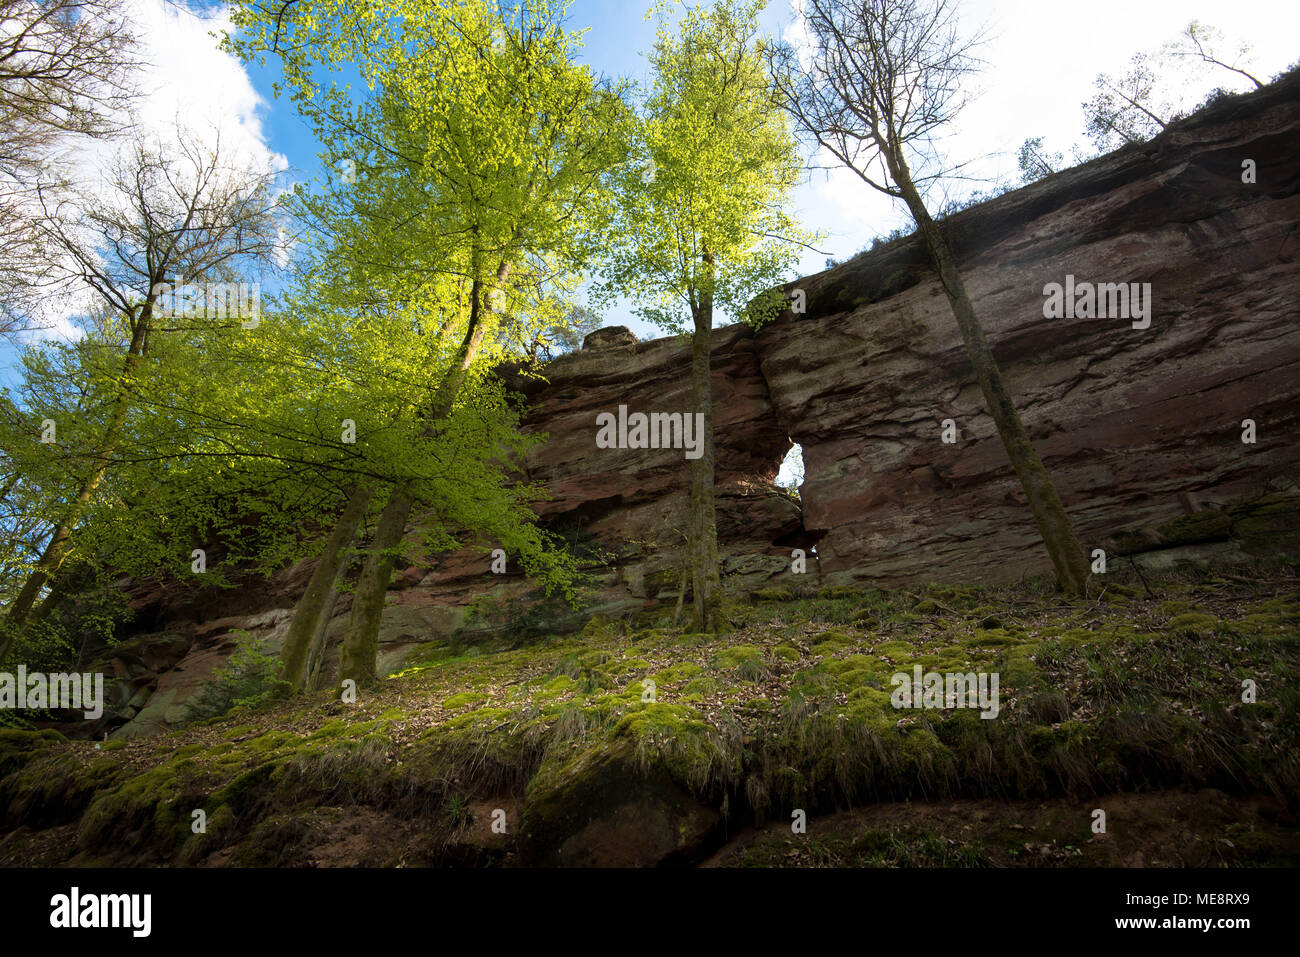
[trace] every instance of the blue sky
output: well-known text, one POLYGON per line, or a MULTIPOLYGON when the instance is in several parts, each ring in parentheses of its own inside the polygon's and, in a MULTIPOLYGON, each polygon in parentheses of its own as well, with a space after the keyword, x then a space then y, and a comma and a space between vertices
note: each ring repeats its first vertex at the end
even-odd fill
MULTIPOLYGON (((1122 73, 1133 53, 1157 50, 1194 18, 1221 29, 1230 38, 1251 43, 1255 75, 1270 77, 1300 57, 1300 5, 1290 0, 1263 0, 1247 6, 1232 0, 1045 0, 966 0, 960 6, 963 25, 972 32, 981 28, 987 37, 981 53, 986 62, 975 99, 959 117, 942 147, 951 161, 972 163, 968 171, 983 181, 952 184, 945 194, 956 199, 975 189, 1018 180, 1017 153, 1025 137, 1044 136, 1046 149, 1067 154, 1075 143, 1092 152, 1083 135, 1082 103, 1091 97, 1097 72, 1122 73)), ((806 226, 825 235, 820 248, 837 260, 845 259, 869 245, 872 238, 909 224, 902 212, 844 170, 812 173, 793 198, 797 216, 806 226)), ((575 0, 570 9, 570 26, 586 30, 582 59, 597 73, 648 82, 647 54, 653 44, 656 22, 645 17, 649 4, 632 0, 575 0)), ((296 170, 316 170, 316 147, 309 132, 286 102, 272 100, 270 73, 253 68, 250 80, 267 101, 265 125, 270 149, 283 154, 296 170)), ((644 339, 665 333, 635 315, 626 301, 604 312, 605 324, 625 324, 644 339)), ((791 0, 770 0, 761 25, 768 34, 781 36, 794 20, 791 0)), ((804 253, 797 272, 803 276, 824 269, 827 254, 804 253)), ((780 481, 788 481, 800 466, 797 447, 781 469, 780 481)), ((1195 101, 1211 86, 1207 80, 1184 92, 1195 101)), ((1234 76, 1223 72, 1214 81, 1231 88, 1234 76)))

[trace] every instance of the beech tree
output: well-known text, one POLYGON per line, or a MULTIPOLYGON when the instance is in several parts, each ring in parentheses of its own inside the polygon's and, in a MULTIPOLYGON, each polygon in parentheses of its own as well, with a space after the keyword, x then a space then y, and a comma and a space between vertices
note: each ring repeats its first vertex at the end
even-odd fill
POLYGON ((930 214, 922 194, 926 186, 942 175, 930 138, 950 122, 961 105, 960 86, 975 68, 970 45, 959 37, 952 0, 807 0, 804 11, 812 48, 797 51, 788 44, 777 50, 771 65, 786 108, 811 138, 872 188, 907 205, 951 307, 986 404, 1025 494, 1063 591, 1074 596, 1086 592, 1089 573, 1087 560, 1051 477, 1029 437, 991 351, 945 234, 930 214))
POLYGON ((722 0, 708 8, 687 9, 676 33, 669 29, 663 4, 655 49, 651 55, 653 88, 637 124, 635 155, 620 180, 620 243, 613 248, 604 278, 604 293, 635 296, 640 314, 670 331, 690 331, 693 412, 704 414, 703 454, 691 460, 688 549, 695 630, 715 630, 723 626, 715 508, 713 418, 710 369, 711 331, 719 310, 757 326, 776 315, 785 303, 778 296, 765 294, 784 279, 797 258, 795 245, 808 239, 784 210, 803 169, 789 121, 776 102, 764 65, 764 43, 757 34, 757 18, 765 3, 722 0))
MULTIPOLYGON (((570 287, 595 248, 608 213, 606 174, 621 157, 622 100, 574 63, 575 39, 563 30, 563 5, 531 1, 507 13, 485 0, 456 3, 418 2, 341 9, 337 4, 243 5, 234 18, 244 32, 228 41, 245 56, 279 55, 291 95, 330 148, 322 158, 333 171, 348 170, 320 197, 301 196, 303 211, 320 227, 321 243, 334 253, 319 260, 324 287, 359 290, 349 308, 416 299, 427 308, 415 332, 446 362, 418 393, 408 415, 430 434, 467 398, 467 386, 488 381, 482 371, 502 350, 501 317, 510 315, 515 336, 521 316, 534 312, 548 324, 556 318, 540 307, 546 289, 570 287), (357 104, 326 74, 337 63, 354 60, 375 93, 357 104)), ((375 655, 384 598, 406 526, 421 493, 409 483, 359 483, 330 535, 290 626, 281 659, 282 675, 296 689, 304 686, 317 637, 332 612, 348 548, 372 498, 383 505, 357 581, 340 657, 340 680, 374 681, 375 655)))
POLYGON ((58 279, 51 275, 50 248, 41 243, 35 185, 40 182, 47 191, 66 176, 54 175, 60 151, 82 138, 106 139, 123 128, 126 109, 133 97, 134 41, 130 23, 111 0, 0 0, 0 137, 0 301, 0 335, 12 336, 48 320, 41 306, 48 301, 49 285, 58 279))
MULTIPOLYGON (((57 513, 49 518, 52 528, 22 587, 8 605, 0 631, 0 661, 5 656, 37 600, 70 551, 76 529, 118 453, 131 412, 139 405, 147 358, 160 339, 207 320, 158 308, 166 280, 223 278, 241 266, 252 268, 268 259, 276 241, 269 175, 229 163, 219 144, 211 148, 181 134, 172 146, 138 144, 122 154, 107 175, 102 193, 86 189, 74 198, 58 194, 45 202, 40 227, 46 243, 55 250, 56 278, 68 295, 87 291, 117 335, 100 342, 109 349, 100 353, 93 397, 83 411, 94 432, 57 513)), ((241 320, 222 316, 221 323, 237 329, 241 320)))

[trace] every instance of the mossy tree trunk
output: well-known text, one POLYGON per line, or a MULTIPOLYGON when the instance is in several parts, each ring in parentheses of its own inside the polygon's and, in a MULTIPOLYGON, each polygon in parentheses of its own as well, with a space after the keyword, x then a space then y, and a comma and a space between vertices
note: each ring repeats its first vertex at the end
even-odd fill
POLYGON ((130 408, 130 396, 134 374, 147 351, 153 316, 154 294, 150 294, 140 306, 139 312, 132 316, 132 339, 115 386, 116 393, 113 408, 101 438, 100 449, 93 458, 90 472, 82 481, 77 494, 68 505, 23 586, 8 608, 0 632, 0 665, 5 661, 14 641, 24 628, 40 593, 55 574, 71 550, 73 532, 112 463, 130 408))
POLYGON ((280 678, 288 682, 293 693, 304 690, 310 672, 309 661, 313 644, 322 620, 327 624, 337 598, 336 582, 344 564, 344 553, 355 537, 374 492, 374 486, 367 484, 353 487, 343 511, 330 535, 306 589, 296 606, 280 655, 280 678))
POLYGON ((305 678, 302 689, 313 693, 320 688, 320 679, 326 655, 326 642, 329 623, 332 619, 332 612, 347 573, 345 567, 339 574, 330 591, 318 620, 310 646, 304 670, 305 678))
POLYGON ((399 489, 392 492, 379 519, 374 536, 357 583, 340 653, 339 682, 354 680, 359 688, 376 681, 376 663, 379 629, 384 601, 394 565, 396 556, 414 500, 408 493, 399 489))

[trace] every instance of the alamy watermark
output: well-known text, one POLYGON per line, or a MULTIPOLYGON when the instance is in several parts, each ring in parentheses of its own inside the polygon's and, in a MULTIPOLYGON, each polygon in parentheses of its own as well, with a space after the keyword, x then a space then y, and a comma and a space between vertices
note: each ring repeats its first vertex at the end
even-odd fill
POLYGON ((156 301, 155 309, 159 315, 166 317, 223 319, 228 318, 239 319, 243 329, 255 329, 260 321, 260 283, 228 282, 185 283, 183 277, 178 283, 162 282, 151 287, 156 301))
POLYGON ((129 928, 135 938, 149 937, 151 930, 151 895, 147 893, 99 894, 81 892, 80 887, 72 886, 68 894, 56 894, 51 899, 50 926, 57 929, 100 928, 129 928))
POLYGON ((981 719, 995 719, 999 713, 999 673, 953 673, 923 672, 921 665, 915 665, 912 676, 899 671, 890 678, 895 688, 890 698, 895 709, 910 708, 914 709, 977 708, 981 710, 981 719))
POLYGON ((1047 319, 1070 318, 1112 318, 1133 319, 1132 328, 1142 330, 1150 328, 1152 305, 1151 283, 1106 283, 1076 282, 1073 274, 1067 274, 1064 285, 1055 282, 1046 284, 1043 289, 1044 298, 1043 315, 1047 319))
POLYGON ((704 450, 704 416, 702 412, 690 413, 636 412, 628 414, 626 405, 619 405, 617 416, 610 412, 599 413, 596 418, 597 427, 596 446, 601 449, 684 449, 686 460, 700 459, 704 450))
POLYGON ((86 719, 94 720, 103 714, 103 673, 65 673, 49 674, 27 671, 25 666, 19 665, 16 673, 0 673, 0 709, 57 709, 82 710, 86 719))

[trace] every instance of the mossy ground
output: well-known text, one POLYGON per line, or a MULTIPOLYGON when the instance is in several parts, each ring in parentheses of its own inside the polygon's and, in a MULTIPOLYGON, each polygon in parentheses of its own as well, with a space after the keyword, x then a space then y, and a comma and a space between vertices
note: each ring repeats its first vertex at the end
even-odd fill
MULTIPOLYGON (((786 820, 795 807, 819 821, 850 808, 889 807, 893 802, 992 800, 1033 822, 1035 802, 1063 801, 1080 808, 1104 794, 1223 792, 1230 802, 1272 802, 1268 825, 1293 835, 1300 783, 1300 581, 1291 567, 1245 575, 1150 578, 1140 587, 1113 582, 1100 600, 1065 601, 1043 583, 981 588, 770 590, 732 607, 733 631, 721 638, 609 621, 505 652, 430 644, 414 665, 347 705, 325 693, 250 710, 158 738, 101 744, 0 731, 0 802, 9 834, 0 841, 0 863, 367 864, 508 863, 519 859, 511 825, 504 836, 490 831, 491 810, 504 808, 510 822, 543 800, 542 786, 612 750, 630 755, 646 775, 666 776, 736 827, 786 820), (972 710, 894 710, 890 677, 918 665, 928 671, 999 673, 1001 712, 994 721, 972 710), (196 809, 206 814, 206 834, 191 828, 196 809), (1242 702, 1246 680, 1255 683, 1256 702, 1242 702)), ((958 847, 863 836, 795 863, 1010 863, 983 834, 958 847)), ((1254 860, 1248 840, 1227 860, 1254 860)), ((1049 852, 1040 863, 1072 863, 1049 852)))

